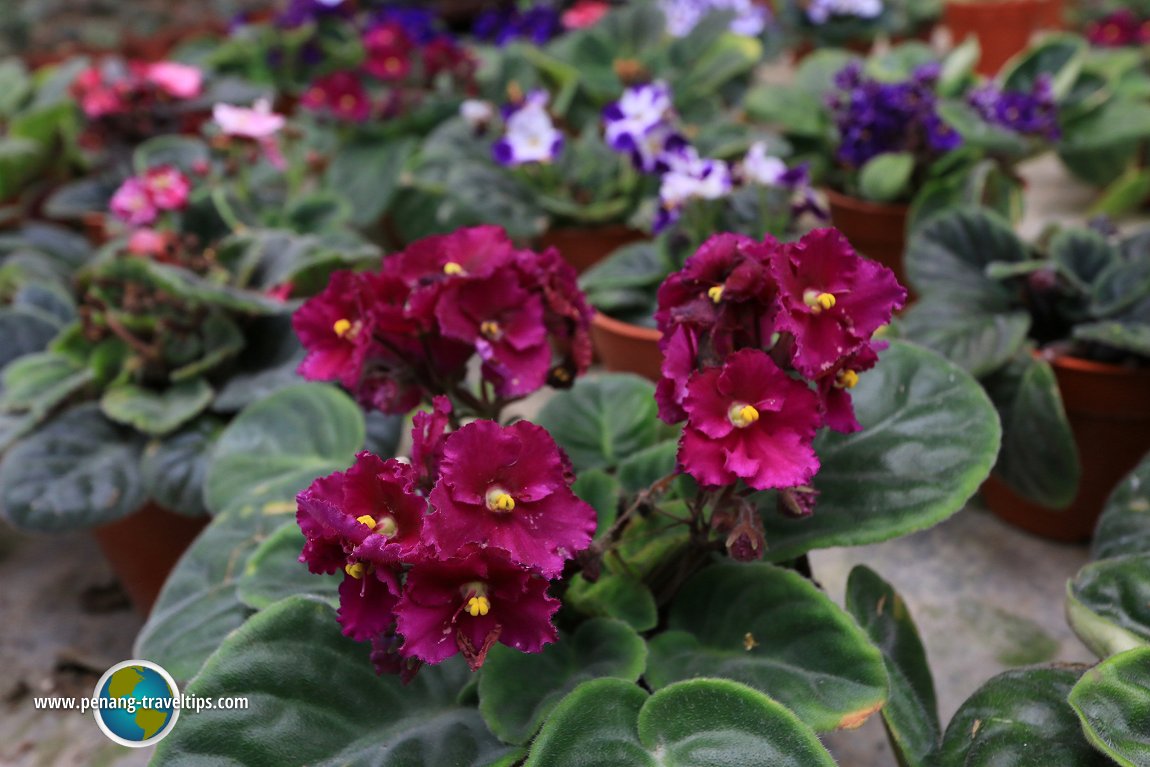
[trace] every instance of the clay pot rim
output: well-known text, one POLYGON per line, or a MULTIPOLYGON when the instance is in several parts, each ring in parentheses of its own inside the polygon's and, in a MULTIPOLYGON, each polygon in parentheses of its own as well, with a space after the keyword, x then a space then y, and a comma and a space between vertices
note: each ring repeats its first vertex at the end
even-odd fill
POLYGON ((866 200, 846 194, 826 186, 823 191, 830 203, 842 207, 850 207, 867 212, 887 214, 903 214, 909 211, 910 203, 879 203, 866 200))
POLYGON ((662 335, 658 329, 636 325, 613 318, 596 309, 591 323, 602 330, 639 341, 649 341, 658 342, 662 335))
POLYGON ((1115 377, 1143 377, 1150 378, 1150 366, 1134 367, 1090 360, 1067 353, 1060 353, 1055 350, 1035 350, 1035 356, 1045 360, 1054 367, 1087 374, 1115 377))

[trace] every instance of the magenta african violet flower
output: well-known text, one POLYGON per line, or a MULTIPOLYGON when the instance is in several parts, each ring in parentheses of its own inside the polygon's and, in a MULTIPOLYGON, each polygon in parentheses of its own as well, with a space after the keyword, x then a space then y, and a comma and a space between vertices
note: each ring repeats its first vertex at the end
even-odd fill
POLYGON ((523 420, 505 428, 492 421, 476 421, 451 434, 444 445, 441 480, 430 496, 433 512, 427 519, 425 536, 440 556, 450 557, 469 543, 501 549, 514 561, 552 576, 560 574, 565 561, 590 543, 596 524, 595 510, 572 493, 567 460, 546 430, 523 420))
POLYGON ((844 433, 858 432, 861 428, 854 413, 850 392, 858 383, 860 373, 872 368, 878 363, 878 356, 875 345, 865 344, 857 351, 840 361, 831 372, 818 380, 818 392, 822 400, 826 424, 829 428, 844 433))
POLYGON ((363 122, 371 115, 372 105, 366 89, 356 74, 351 72, 335 72, 316 80, 304 93, 300 99, 301 106, 310 110, 329 114, 341 120, 352 122, 363 122))
POLYGON ((473 671, 481 666, 489 650, 497 641, 524 652, 538 652, 558 637, 550 619, 560 605, 559 601, 547 595, 548 581, 538 575, 514 564, 499 551, 472 546, 460 551, 458 556, 445 561, 416 564, 408 574, 402 597, 395 609, 398 632, 404 640, 399 652, 402 656, 417 658, 428 663, 439 663, 461 652, 473 671))
POLYGON ((678 459, 684 470, 704 486, 730 485, 741 479, 749 486, 761 490, 807 484, 818 470, 819 462, 811 444, 821 421, 817 397, 804 382, 793 380, 777 366, 765 352, 745 348, 730 356, 720 368, 710 368, 694 374, 687 385, 687 395, 683 404, 688 419, 679 446, 678 459))
POLYGON ((125 180, 113 195, 110 202, 110 210, 119 220, 132 226, 143 226, 153 223, 158 215, 158 210, 143 180, 135 177, 125 180))
POLYGON ((127 251, 135 255, 150 256, 163 254, 169 248, 169 237, 163 233, 149 228, 141 228, 133 231, 129 237, 127 244, 127 251))
POLYGON ((445 396, 440 395, 433 398, 432 411, 420 411, 413 416, 411 461, 417 474, 419 487, 429 492, 439 477, 444 445, 452 411, 451 401, 445 396))
POLYGON ((808 377, 817 378, 831 370, 843 358, 854 353, 869 340, 876 330, 889 322, 894 312, 905 304, 906 292, 889 269, 874 261, 859 256, 841 233, 834 229, 818 229, 778 251, 775 260, 775 269, 780 288, 782 309, 778 326, 794 335, 795 344, 792 362, 795 368, 808 377))
POLYGON ((363 66, 364 70, 376 78, 386 81, 396 81, 404 79, 411 71, 411 56, 415 46, 400 23, 395 20, 380 25, 367 32, 363 39, 365 58, 363 66))
POLYGON ((297 496, 297 521, 307 540, 300 558, 314 573, 333 573, 343 569, 345 577, 341 590, 340 620, 346 634, 358 640, 368 639, 384 630, 390 622, 390 611, 399 592, 398 569, 405 561, 418 557, 426 501, 414 493, 414 468, 393 459, 386 461, 364 451, 349 470, 319 478, 297 496))
POLYGON ((146 172, 143 179, 146 190, 152 202, 158 210, 167 211, 181 210, 187 206, 190 189, 190 183, 187 177, 175 167, 168 165, 164 165, 151 168, 146 172))

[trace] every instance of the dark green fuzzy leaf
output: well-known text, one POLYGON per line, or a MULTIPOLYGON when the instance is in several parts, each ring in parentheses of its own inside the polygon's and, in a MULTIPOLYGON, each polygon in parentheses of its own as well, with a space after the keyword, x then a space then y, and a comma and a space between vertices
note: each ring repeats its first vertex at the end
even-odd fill
POLYGON ((1082 642, 1102 658, 1140 646, 1150 645, 1150 553, 1109 558, 1087 565, 1067 584, 1067 618, 1082 642))
POLYGON ((1070 692, 1069 703, 1077 713, 1087 736, 1092 744, 1124 767, 1144 767, 1150 763, 1150 729, 1145 725, 1150 718, 1150 647, 1142 647, 1109 658, 1083 676, 1070 692))
POLYGON ((169 434, 195 418, 210 406, 214 393, 212 388, 204 378, 193 378, 169 387, 162 391, 155 391, 131 384, 123 384, 107 389, 101 400, 101 408, 106 417, 118 423, 129 425, 146 434, 157 436, 169 434))
POLYGON ((325 600, 334 607, 338 607, 338 587, 344 576, 342 572, 332 575, 319 575, 311 573, 299 559, 306 540, 296 521, 290 518, 267 537, 252 551, 236 584, 238 598, 245 605, 255 610, 262 610, 283 599, 298 595, 306 595, 325 600))
POLYGON ((141 466, 142 477, 147 494, 165 508, 186 515, 201 515, 207 513, 204 501, 204 483, 211 452, 223 428, 223 422, 211 416, 205 416, 194 421, 182 430, 161 439, 153 440, 145 449, 141 466))

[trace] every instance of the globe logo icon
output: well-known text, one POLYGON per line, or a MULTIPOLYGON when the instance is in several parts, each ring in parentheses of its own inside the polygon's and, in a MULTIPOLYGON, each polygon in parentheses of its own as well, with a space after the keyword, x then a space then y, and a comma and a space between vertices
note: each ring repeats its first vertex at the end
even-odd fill
POLYGON ((169 733, 179 715, 179 692, 174 680, 166 670, 153 662, 142 660, 127 660, 112 667, 100 678, 93 693, 95 718, 97 723, 106 736, 115 742, 128 747, 143 747, 155 744, 169 733))

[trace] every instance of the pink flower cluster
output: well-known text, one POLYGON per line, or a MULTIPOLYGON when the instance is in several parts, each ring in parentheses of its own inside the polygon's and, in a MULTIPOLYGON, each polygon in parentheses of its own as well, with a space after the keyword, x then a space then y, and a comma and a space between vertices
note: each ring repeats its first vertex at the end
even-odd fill
POLYGON ((859 430, 848 391, 858 382, 858 374, 874 366, 878 358, 870 337, 905 303, 906 291, 886 267, 859 256, 836 229, 819 229, 793 243, 783 244, 768 237, 760 243, 738 234, 714 235, 660 288, 658 320, 664 361, 657 391, 660 417, 668 423, 686 422, 677 457, 683 469, 705 487, 729 486, 741 480, 754 489, 803 487, 809 483, 820 466, 811 442, 822 425, 843 432, 859 430))
POLYGON ((201 71, 195 67, 169 61, 155 62, 128 62, 126 70, 119 72, 98 66, 91 66, 82 71, 73 83, 72 90, 86 116, 93 119, 147 108, 163 100, 187 100, 196 98, 202 93, 203 79, 201 71))
MULTIPOLYGON (((500 227, 482 226, 417 241, 400 253, 384 258, 380 272, 336 272, 323 292, 308 300, 293 316, 293 325, 308 353, 299 370, 309 380, 338 381, 355 394, 362 404, 390 413, 405 413, 438 393, 467 394, 460 389, 470 358, 479 355, 484 386, 504 401, 525 396, 548 384, 566 385, 590 366, 591 354, 589 331, 591 311, 577 285, 575 272, 553 248, 541 253, 517 249, 500 227)), ((476 402, 472 414, 484 415, 483 403, 476 402)))
POLYGON ((419 103, 425 90, 431 88, 437 79, 444 76, 454 81, 456 89, 468 90, 472 88, 477 65, 470 53, 447 36, 439 35, 423 42, 410 33, 399 20, 389 20, 370 28, 362 38, 366 58, 358 70, 338 71, 319 78, 301 96, 300 103, 305 108, 330 115, 341 121, 362 122, 373 116, 388 118, 404 114, 419 103), (373 87, 383 92, 373 95, 373 87))
POLYGON ((551 619, 560 602, 547 594, 550 580, 560 575, 567 560, 589 545, 596 525, 596 512, 569 489, 574 478, 568 459, 542 427, 523 421, 504 427, 492 421, 475 421, 444 437, 451 405, 439 396, 432 412, 416 416, 412 464, 361 452, 351 469, 318 479, 298 496, 297 520, 307 540, 300 558, 315 573, 343 573, 338 617, 345 634, 359 641, 373 640, 376 669, 411 676, 422 663, 438 663, 461 652, 473 670, 479 667, 496 641, 526 652, 537 652, 557 637, 551 619))
POLYGON ((142 176, 134 176, 123 182, 113 195, 110 202, 110 211, 121 221, 133 227, 143 227, 154 223, 162 212, 183 210, 187 205, 190 191, 190 181, 181 171, 169 164, 148 169, 142 176))

